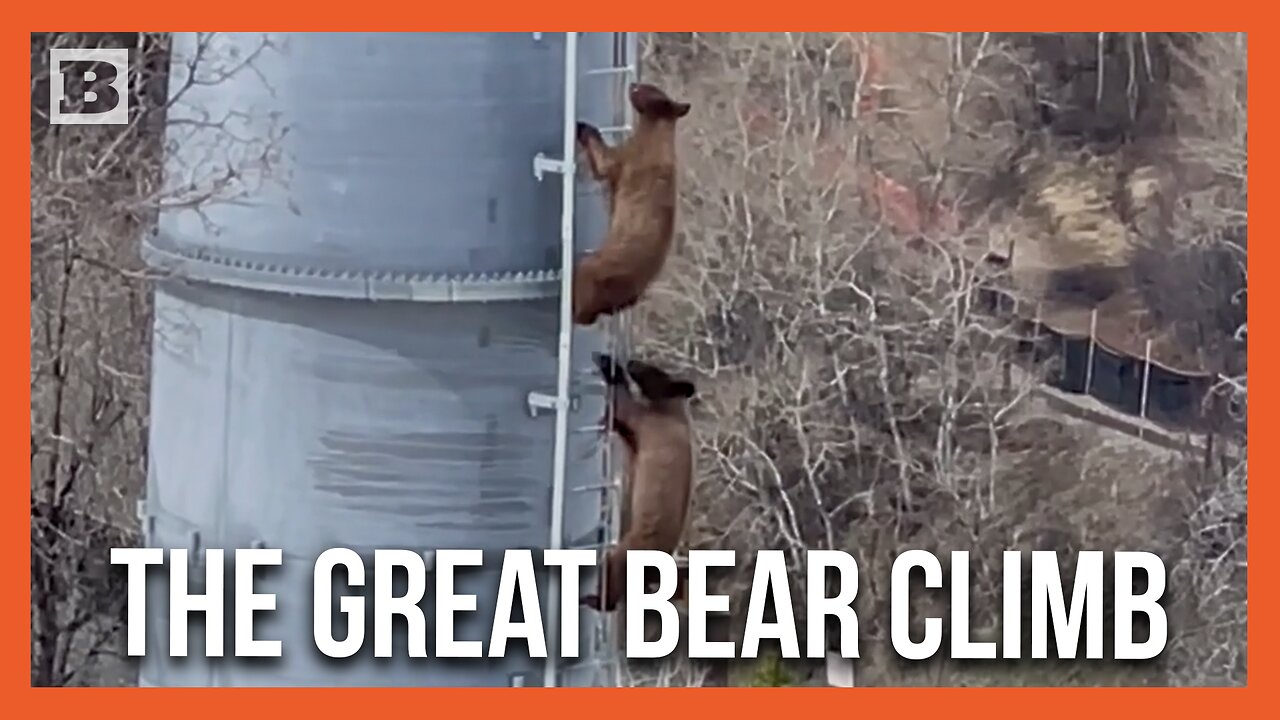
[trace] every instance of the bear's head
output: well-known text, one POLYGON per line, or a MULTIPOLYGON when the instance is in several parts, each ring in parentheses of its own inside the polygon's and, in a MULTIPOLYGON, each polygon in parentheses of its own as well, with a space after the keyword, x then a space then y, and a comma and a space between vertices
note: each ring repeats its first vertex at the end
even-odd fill
POLYGON ((689 111, 691 107, 690 103, 673 101, 661 88, 641 82, 630 85, 628 95, 635 112, 644 118, 674 120, 684 117, 689 111))

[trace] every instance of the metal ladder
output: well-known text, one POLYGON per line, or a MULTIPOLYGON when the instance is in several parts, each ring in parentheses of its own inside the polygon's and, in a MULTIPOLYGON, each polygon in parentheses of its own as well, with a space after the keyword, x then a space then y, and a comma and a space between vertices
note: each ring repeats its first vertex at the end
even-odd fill
MULTIPOLYGON (((554 408, 556 413, 553 464, 551 536, 548 548, 557 549, 564 547, 564 517, 572 352, 572 278, 575 255, 574 227, 576 204, 576 142, 578 65, 577 61, 578 33, 565 33, 563 146, 561 159, 550 159, 540 153, 533 160, 534 174, 540 181, 548 171, 561 174, 562 211, 561 220, 561 293, 556 395, 530 399, 543 407, 554 408)), ((561 667, 559 656, 559 579, 551 574, 547 630, 548 655, 544 669, 544 687, 558 686, 563 672, 597 671, 598 686, 617 686, 621 682, 618 614, 611 614, 593 625, 585 660, 561 667)), ((621 519, 621 482, 613 462, 612 403, 606 403, 605 424, 576 428, 574 432, 604 433, 605 443, 602 454, 602 483, 579 488, 574 491, 601 493, 600 537, 598 543, 570 548, 602 551, 618 541, 621 519)), ((616 137, 631 130, 633 119, 626 87, 639 76, 636 33, 613 33, 613 65, 588 69, 580 74, 585 78, 601 77, 615 80, 617 118, 614 125, 600 128, 603 135, 616 137)), ((605 351, 617 358, 625 358, 630 352, 630 323, 625 311, 609 317, 605 351)))

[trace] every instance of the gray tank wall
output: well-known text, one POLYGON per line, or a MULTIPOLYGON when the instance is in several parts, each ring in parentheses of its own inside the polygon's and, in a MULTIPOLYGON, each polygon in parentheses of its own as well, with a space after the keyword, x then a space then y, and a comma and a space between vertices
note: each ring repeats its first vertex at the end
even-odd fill
MULTIPOLYGON (((546 548, 550 532, 554 413, 529 414, 528 392, 555 393, 559 290, 554 281, 531 285, 525 300, 494 302, 373 302, 325 281, 345 277, 351 287, 439 285, 443 275, 481 274, 466 281, 481 296, 494 282, 559 268, 560 177, 535 182, 531 161, 537 152, 560 156, 564 34, 362 34, 270 35, 273 47, 253 61, 257 72, 185 91, 170 118, 236 109, 239 136, 256 137, 288 127, 269 177, 249 202, 166 212, 147 249, 150 261, 187 276, 157 285, 147 513, 150 545, 169 548, 281 547, 285 568, 260 574, 259 591, 277 593, 277 612, 258 615, 255 637, 282 640, 284 658, 264 660, 204 660, 200 617, 190 624, 188 659, 167 658, 167 592, 160 581, 149 588, 148 645, 140 682, 155 686, 493 686, 541 684, 543 660, 521 657, 516 643, 502 660, 374 659, 371 624, 359 656, 342 661, 323 658, 312 642, 311 569, 320 550, 347 546, 365 554, 371 583, 373 548, 484 548, 490 571, 459 576, 459 591, 478 595, 479 612, 457 616, 457 636, 487 641, 503 548, 546 548)), ((572 490, 602 482, 602 446, 590 427, 604 412, 589 356, 606 341, 599 331, 578 329, 574 338, 573 384, 580 401, 571 415, 564 543, 570 547, 599 541, 600 495, 572 490)), ((220 133, 175 122, 171 132, 170 181, 187 182, 210 158, 237 152, 220 133)), ((602 125, 616 124, 615 79, 579 76, 579 115, 602 125)), ((604 206, 593 183, 579 180, 578 247, 598 245, 604 225, 604 206)), ((579 70, 612 65, 612 32, 580 35, 579 70)), ((251 53, 261 34, 223 35, 209 54, 251 53)), ((175 37, 175 89, 196 37, 175 37)), ((581 612, 581 653, 588 654, 595 614, 581 612)), ((599 676, 568 670, 560 684, 593 685, 599 676)), ((227 602, 226 655, 233 653, 233 606, 227 602)), ((430 577, 425 608, 429 639, 435 630, 430 577)), ((192 591, 200 591, 204 568, 191 567, 192 591)), ((397 621, 397 653, 403 655, 405 627, 397 621)), ((538 577, 546 608, 546 574, 538 577)))
MULTIPOLYGON (((231 81, 189 87, 171 115, 170 183, 206 187, 228 164, 239 168, 253 194, 252 202, 170 211, 161 224, 162 237, 180 251, 204 250, 249 261, 366 272, 502 273, 556 268, 559 264, 559 182, 534 180, 531 162, 537 152, 560 155, 563 90, 564 33, 496 33, 273 33, 265 50, 260 33, 216 34, 204 54, 217 59, 199 79, 256 52, 255 72, 238 72, 231 81), (183 123, 220 121, 239 138, 273 138, 288 130, 264 163, 257 160, 263 142, 228 142, 229 135, 183 123), (226 231, 211 236, 209 224, 226 231)), ((609 76, 579 77, 579 116, 609 126, 617 107, 609 76)), ((613 33, 582 33, 579 42, 580 68, 610 66, 613 33)), ((196 37, 187 34, 175 40, 175 53, 192 54, 196 37)), ((186 69, 176 65, 171 85, 182 87, 186 69)))

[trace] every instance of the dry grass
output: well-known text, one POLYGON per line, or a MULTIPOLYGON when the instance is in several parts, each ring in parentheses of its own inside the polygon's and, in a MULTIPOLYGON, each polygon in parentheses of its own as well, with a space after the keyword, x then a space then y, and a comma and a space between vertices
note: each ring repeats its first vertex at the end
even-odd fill
POLYGON ((1043 268, 1067 268, 1091 265, 1109 266, 1129 264, 1134 247, 1129 231, 1119 214, 1116 201, 1120 190, 1113 157, 1087 157, 1065 158, 1045 163, 1028 174, 1022 216, 1041 218, 1040 232, 1033 232, 1019 239, 1015 252, 1016 259, 1027 245, 1040 244, 1037 255, 1043 268))

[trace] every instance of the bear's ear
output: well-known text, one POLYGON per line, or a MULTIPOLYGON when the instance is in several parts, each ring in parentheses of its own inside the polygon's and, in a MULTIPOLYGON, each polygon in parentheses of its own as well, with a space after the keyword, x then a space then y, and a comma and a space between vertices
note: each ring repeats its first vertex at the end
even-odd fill
POLYGON ((673 397, 670 389, 671 381, 668 375, 662 370, 641 361, 632 361, 627 368, 627 373, 635 383, 641 395, 650 400, 661 400, 673 397))
POLYGON ((693 382, 685 380, 678 380, 673 382, 669 385, 668 390, 673 398, 692 399, 696 394, 696 387, 693 382))
POLYGON ((671 116, 677 119, 685 117, 689 112, 691 108, 691 104, 687 102, 673 102, 671 104, 671 116))
POLYGON ((667 375, 665 372, 653 365, 644 361, 636 359, 630 359, 626 366, 626 371, 628 375, 638 383, 661 382, 667 380, 667 375))

